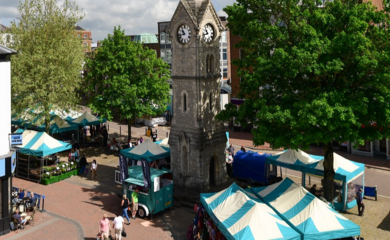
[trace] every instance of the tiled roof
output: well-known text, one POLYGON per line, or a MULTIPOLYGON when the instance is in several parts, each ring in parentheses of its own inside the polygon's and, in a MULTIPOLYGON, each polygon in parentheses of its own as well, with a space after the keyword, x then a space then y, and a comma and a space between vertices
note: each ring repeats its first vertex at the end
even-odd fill
POLYGON ((8 28, 7 27, 1 24, 0 25, 0 31, 4 31, 8 28))
POLYGON ((15 54, 16 52, 15 50, 8 48, 2 45, 0 45, 0 55, 6 55, 15 54))
POLYGON ((77 25, 75 28, 75 30, 80 30, 81 31, 86 30, 77 25))

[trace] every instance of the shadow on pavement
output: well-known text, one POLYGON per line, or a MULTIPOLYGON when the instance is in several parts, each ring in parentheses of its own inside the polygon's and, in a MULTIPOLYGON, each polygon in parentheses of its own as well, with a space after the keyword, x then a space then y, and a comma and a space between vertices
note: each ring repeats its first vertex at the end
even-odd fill
POLYGON ((378 226, 377 228, 387 231, 390 231, 390 211, 388 214, 378 226))

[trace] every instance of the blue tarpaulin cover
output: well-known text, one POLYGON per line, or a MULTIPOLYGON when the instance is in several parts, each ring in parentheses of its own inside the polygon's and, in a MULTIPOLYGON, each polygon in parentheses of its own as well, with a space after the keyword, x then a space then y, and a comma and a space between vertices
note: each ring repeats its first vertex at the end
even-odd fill
POLYGON ((268 180, 266 169, 266 157, 271 156, 270 154, 259 154, 256 152, 249 152, 238 151, 234 157, 233 166, 233 173, 234 177, 245 179, 250 179, 254 181, 262 183, 267 184, 268 180))

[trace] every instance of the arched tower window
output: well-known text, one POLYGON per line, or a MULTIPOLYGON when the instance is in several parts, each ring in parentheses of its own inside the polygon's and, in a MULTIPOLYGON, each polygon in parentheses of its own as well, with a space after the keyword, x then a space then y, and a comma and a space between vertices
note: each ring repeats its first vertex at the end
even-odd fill
POLYGON ((213 73, 214 71, 214 58, 212 54, 210 57, 209 64, 210 64, 209 71, 209 72, 213 73))
POLYGON ((186 111, 187 111, 187 97, 185 93, 183 96, 183 110, 186 111))
POLYGON ((182 147, 181 157, 182 165, 181 163, 182 168, 182 172, 183 174, 187 173, 188 165, 188 161, 187 156, 188 156, 187 152, 187 148, 184 144, 182 147))
POLYGON ((206 60, 206 73, 209 73, 210 71, 210 59, 209 55, 207 55, 206 60))
POLYGON ((212 109, 212 93, 210 93, 209 96, 209 107, 211 111, 212 109))

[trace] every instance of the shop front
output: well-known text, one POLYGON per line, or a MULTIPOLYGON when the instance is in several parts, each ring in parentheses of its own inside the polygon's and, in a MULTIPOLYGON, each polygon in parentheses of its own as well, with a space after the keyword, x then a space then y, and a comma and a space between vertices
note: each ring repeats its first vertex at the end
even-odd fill
POLYGON ((12 180, 12 176, 16 166, 16 152, 9 152, 8 154, 0 157, 0 236, 10 233, 10 216, 12 212, 11 205, 11 198, 12 180))

